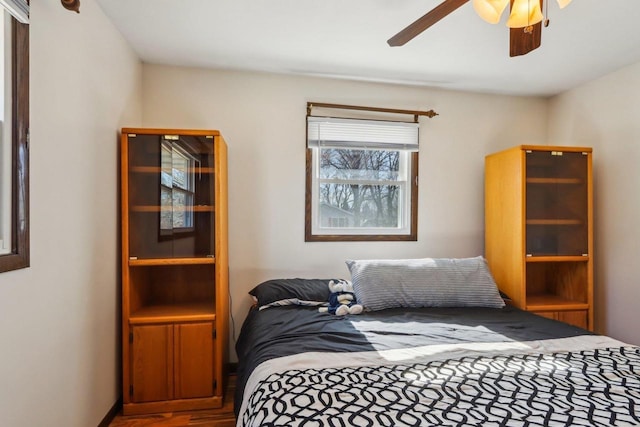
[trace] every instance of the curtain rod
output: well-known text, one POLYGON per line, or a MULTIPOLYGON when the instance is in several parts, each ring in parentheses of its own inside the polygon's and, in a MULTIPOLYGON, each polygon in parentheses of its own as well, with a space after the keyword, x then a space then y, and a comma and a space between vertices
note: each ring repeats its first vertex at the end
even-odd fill
POLYGON ((396 109, 373 107, 357 106, 336 104, 322 103, 307 102, 307 116, 311 116, 311 111, 313 107, 337 109, 345 109, 367 111, 379 112, 397 114, 413 115, 416 123, 418 122, 418 116, 425 116, 432 118, 438 115, 440 115, 433 110, 425 111, 396 109))

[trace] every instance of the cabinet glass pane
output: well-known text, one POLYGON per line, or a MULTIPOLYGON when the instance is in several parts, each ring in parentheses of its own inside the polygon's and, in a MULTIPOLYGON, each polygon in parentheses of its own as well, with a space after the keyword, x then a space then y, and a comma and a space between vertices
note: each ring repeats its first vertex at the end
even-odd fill
POLYGON ((214 173, 213 162, 213 139, 199 136, 169 135, 138 135, 129 138, 129 251, 131 257, 144 258, 187 257, 205 257, 213 254, 213 240, 214 201, 213 184, 214 173))
POLYGON ((562 255, 568 256, 588 254, 588 220, 587 216, 588 192, 587 178, 588 170, 588 156, 578 152, 531 151, 526 154, 526 253, 533 256, 562 255))

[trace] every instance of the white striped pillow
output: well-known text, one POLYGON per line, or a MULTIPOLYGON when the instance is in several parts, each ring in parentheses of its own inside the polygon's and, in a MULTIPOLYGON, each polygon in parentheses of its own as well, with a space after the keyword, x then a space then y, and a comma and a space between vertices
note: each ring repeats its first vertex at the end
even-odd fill
POLYGON ((472 258, 437 258, 390 260, 348 260, 346 263, 350 271, 357 301, 370 311, 399 307, 481 307, 500 308, 505 305, 484 258, 480 256, 472 258))

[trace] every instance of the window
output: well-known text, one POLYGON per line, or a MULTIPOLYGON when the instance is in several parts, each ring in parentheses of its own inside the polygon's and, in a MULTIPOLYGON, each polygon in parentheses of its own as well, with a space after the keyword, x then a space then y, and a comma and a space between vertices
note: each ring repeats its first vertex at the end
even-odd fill
POLYGON ((0 8, 3 13, 0 30, 2 51, 4 60, 0 66, 3 83, 1 91, 0 116, 1 123, 0 140, 0 272, 29 267, 28 145, 29 113, 29 89, 28 85, 29 75, 29 48, 28 6, 23 0, 5 0, 0 8), (19 18, 21 23, 12 17, 9 13, 19 18))
POLYGON ((168 235, 178 232, 193 232, 194 225, 195 173, 197 165, 197 160, 186 149, 181 147, 178 136, 168 135, 162 140, 161 192, 161 208, 160 225, 161 235, 168 235), (172 140, 177 141, 172 144, 172 140))
POLYGON ((418 123, 412 123, 308 116, 307 121, 307 177, 305 235, 305 241, 392 240, 417 240, 417 195, 418 123))

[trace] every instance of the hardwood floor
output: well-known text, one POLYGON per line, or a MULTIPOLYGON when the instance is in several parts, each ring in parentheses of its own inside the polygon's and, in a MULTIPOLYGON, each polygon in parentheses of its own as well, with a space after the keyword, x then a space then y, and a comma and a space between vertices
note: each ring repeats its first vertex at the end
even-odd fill
POLYGON ((235 374, 230 377, 222 408, 214 410, 192 411, 179 412, 145 415, 123 416, 120 412, 109 425, 109 427, 184 427, 188 426, 209 427, 235 427, 235 419, 233 409, 233 397, 235 390, 235 374))

